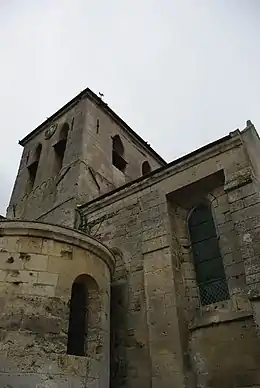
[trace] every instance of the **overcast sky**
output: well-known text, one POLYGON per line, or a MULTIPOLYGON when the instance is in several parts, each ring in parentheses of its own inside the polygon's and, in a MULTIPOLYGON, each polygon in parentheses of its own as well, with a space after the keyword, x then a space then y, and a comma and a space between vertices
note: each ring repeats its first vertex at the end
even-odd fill
POLYGON ((0 213, 4 214, 13 185, 22 151, 17 142, 78 93, 88 86, 96 93, 103 92, 105 102, 113 109, 166 160, 170 161, 224 135, 237 128, 243 129, 247 119, 251 119, 260 132, 260 0, 56 0, 0 0, 0 47, 1 51, 0 76, 1 151, 0 156, 0 213))

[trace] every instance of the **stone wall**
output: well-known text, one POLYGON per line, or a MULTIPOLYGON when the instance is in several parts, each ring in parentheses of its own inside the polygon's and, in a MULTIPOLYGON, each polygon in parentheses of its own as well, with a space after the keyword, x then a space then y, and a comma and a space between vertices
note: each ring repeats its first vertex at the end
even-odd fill
POLYGON ((124 127, 117 122, 102 109, 102 107, 90 100, 87 101, 86 116, 86 129, 84 139, 84 149, 85 160, 92 166, 94 171, 100 176, 105 177, 108 181, 113 183, 117 187, 123 184, 138 178, 142 175, 142 164, 144 161, 148 161, 152 171, 164 165, 161 161, 157 159, 142 145, 132 136, 131 137, 124 127), (124 158, 127 163, 125 171, 121 180, 120 184, 116 184, 118 179, 116 176, 118 169, 113 166, 112 161, 112 139, 114 135, 119 135, 124 147, 124 158), (98 123, 98 130, 97 127, 97 121, 98 123))
POLYGON ((191 366, 196 373, 196 387, 221 387, 225 388, 236 387, 257 387, 260 385, 259 366, 259 359, 260 355, 259 348, 260 341, 256 334, 255 324, 251 316, 246 317, 241 314, 240 319, 237 313, 233 317, 230 322, 226 319, 223 323, 208 325, 204 327, 198 328, 190 333, 190 354, 192 358, 191 366))
MULTIPOLYGON (((84 129, 85 115, 85 101, 83 100, 54 121, 41 129, 40 133, 28 140, 24 146, 23 152, 18 172, 13 191, 7 211, 8 218, 17 219, 37 220, 46 214, 49 215, 49 211, 53 208, 59 208, 66 201, 66 210, 73 209, 73 215, 69 212, 65 218, 65 225, 73 225, 74 219, 75 200, 78 194, 78 179, 81 167, 80 160, 82 153, 82 133, 84 129), (54 146, 59 139, 60 133, 64 124, 68 124, 69 127, 66 150, 64 155, 63 166, 60 171, 56 172, 55 167, 55 155, 54 146), (42 144, 42 148, 35 180, 32 190, 28 192, 28 183, 29 179, 28 166, 32 161, 34 153, 38 144, 42 144), (52 127, 56 129, 52 136, 46 138, 46 132, 52 127)), ((64 224, 61 215, 61 211, 58 212, 62 222, 58 222, 58 218, 53 217, 52 223, 64 224)))
POLYGON ((141 176, 142 161, 149 161, 153 170, 165 164, 131 134, 110 114, 104 110, 104 106, 85 97, 52 119, 51 123, 47 122, 35 136, 29 137, 25 143, 19 169, 7 213, 8 218, 17 219, 38 220, 73 227, 76 205, 81 204, 110 191, 123 184, 141 176), (124 148, 124 157, 127 163, 124 173, 112 165, 112 139, 113 135, 120 135, 124 148), (65 124, 69 128, 66 147, 61 170, 57 171, 55 148, 65 124), (42 147, 36 176, 33 186, 29 189, 29 167, 33 161, 36 149, 40 143, 42 147), (50 131, 53 127, 55 130, 51 137, 50 131))
POLYGON ((258 243, 257 222, 260 211, 257 204, 259 196, 247 151, 237 131, 228 139, 169 165, 166 169, 115 193, 87 204, 81 209, 86 216, 90 233, 117 252, 117 264, 114 278, 115 296, 112 306, 120 304, 121 311, 125 311, 125 318, 117 328, 117 314, 112 332, 118 342, 113 350, 111 367, 113 387, 187 387, 216 388, 220 386, 252 387, 260 384, 259 361, 259 340, 254 319, 254 308, 248 297, 248 285, 255 277, 248 276, 254 267, 247 268, 247 261, 257 256, 258 243), (194 274, 194 266, 187 229, 187 216, 194 204, 205 198, 210 204, 219 241, 230 297, 227 301, 206 306, 201 306, 194 274), (239 228, 243 227, 243 234, 239 233, 239 228), (250 236, 246 233, 251 229, 250 236))
POLYGON ((0 362, 0 387, 8 387, 76 387, 109 387, 110 285, 111 274, 114 264, 113 257, 107 248, 95 240, 73 230, 46 224, 33 222, 1 221, 0 226, 0 334, 1 357, 0 362), (85 356, 67 355, 69 315, 72 284, 80 276, 85 276, 89 297, 87 311, 87 320, 85 350, 85 356))

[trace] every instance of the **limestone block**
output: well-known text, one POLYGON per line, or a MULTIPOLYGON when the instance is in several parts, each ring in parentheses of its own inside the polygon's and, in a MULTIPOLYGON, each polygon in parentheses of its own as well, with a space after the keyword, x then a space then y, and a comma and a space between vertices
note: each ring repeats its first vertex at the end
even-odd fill
POLYGON ((216 213, 215 215, 215 219, 217 224, 220 225, 226 222, 226 219, 225 214, 221 213, 216 213))
POLYGON ((57 284, 58 278, 58 274, 56 274, 48 272, 39 272, 38 275, 37 284, 48 285, 52 286, 56 286, 57 284))
POLYGON ((167 267, 162 269, 157 270, 154 272, 149 272, 145 273, 144 279, 146 291, 148 295, 152 295, 160 293, 164 293, 173 292, 173 272, 171 267, 167 267))
POLYGON ((71 261, 66 261, 61 258, 62 257, 49 255, 48 260, 48 264, 47 271, 51 273, 57 273, 57 274, 61 273, 66 274, 72 278, 74 277, 74 273, 76 272, 75 266, 75 262, 70 260, 71 261))
POLYGON ((157 270, 158 269, 162 269, 166 267, 168 267, 172 265, 170 253, 170 249, 165 249, 161 251, 151 252, 146 253, 143 257, 145 270, 147 272, 153 272, 157 270))
POLYGON ((245 206, 244 202, 242 199, 231 203, 230 206, 230 212, 232 212, 232 213, 244 208, 245 206))
POLYGON ((260 261, 259 256, 254 256, 252 255, 251 257, 247 257, 244 261, 245 271, 246 276, 249 275, 251 275, 255 273, 259 272, 260 268, 260 261))
POLYGON ((183 275, 185 279, 195 279, 196 277, 195 269, 193 263, 191 262, 185 262, 187 263, 182 263, 181 267, 183 275))
POLYGON ((173 354, 167 352, 164 354, 158 354, 153 358, 152 369, 152 375, 153 387, 158 388, 163 387, 167 387, 176 386, 181 388, 185 386, 182 371, 182 367, 180 359, 173 354))
POLYGON ((22 285, 21 291, 23 295, 24 294, 31 295, 49 297, 54 297, 55 295, 55 286, 48 285, 34 284, 33 283, 33 287, 29 287, 25 285, 22 285))
POLYGON ((222 185, 221 187, 219 187, 214 190, 213 191, 214 196, 218 197, 216 199, 216 200, 213 199, 214 208, 215 207, 220 208, 222 212, 225 212, 229 210, 228 197, 226 193, 224 192, 223 187, 222 185), (219 194, 218 192, 219 190, 219 194))
POLYGON ((169 239, 168 235, 166 235, 164 236, 158 237, 151 240, 145 241, 143 242, 142 247, 142 253, 150 252, 162 249, 168 246, 169 246, 169 239))
POLYGON ((23 269, 24 265, 24 261, 21 259, 20 254, 19 254, 15 252, 1 252, 0 250, 0 269, 6 270, 10 269, 11 270, 19 270, 23 269))
POLYGON ((244 205, 246 207, 251 206, 255 204, 260 202, 260 197, 259 193, 255 193, 257 194, 253 194, 243 199, 244 205))
POLYGON ((67 298, 69 299, 71 295, 71 291, 73 283, 73 282, 75 279, 70 276, 66 275, 68 274, 61 273, 58 277, 58 280, 55 292, 57 297, 62 297, 67 298))
POLYGON ((0 237, 0 252, 16 252, 18 251, 18 247, 19 237, 13 236, 3 236, 5 237, 0 237))
POLYGON ((48 258, 46 255, 40 254, 30 254, 29 256, 28 254, 26 261, 25 259, 24 268, 28 270, 42 271, 46 271, 47 269, 48 262, 48 258))
POLYGON ((231 203, 250 196, 255 194, 255 189, 253 185, 254 184, 249 184, 235 190, 228 193, 228 202, 231 203))
POLYGON ((258 214, 260 214, 260 204, 258 203, 238 211, 234 212, 232 216, 234 222, 241 221, 245 220, 245 219, 253 217, 258 214))
POLYGON ((34 333, 38 333, 43 335, 47 333, 56 334, 60 333, 60 324, 61 326, 60 318, 56 317, 51 317, 38 315, 34 315, 26 316, 26 314, 23 318, 22 326, 21 327, 23 330, 30 331, 34 333))
POLYGON ((7 273, 7 275, 5 281, 11 283, 17 283, 15 284, 22 283, 27 283, 31 285, 37 283, 38 272, 32 271, 20 270, 22 271, 16 270, 9 270, 7 273))
POLYGON ((224 266, 227 266, 233 264, 233 263, 241 261, 241 259, 240 254, 237 253, 233 251, 232 253, 228 253, 224 255, 223 256, 223 262, 224 266))
POLYGON ((219 235, 223 235, 224 237, 226 236, 228 232, 230 232, 234 230, 234 226, 233 221, 229 221, 231 222, 226 222, 223 224, 218 226, 218 231, 219 235))
POLYGON ((72 256, 73 246, 69 244, 57 242, 58 241, 54 241, 53 249, 53 253, 51 254, 63 257, 65 259, 72 259, 72 256))
POLYGON ((53 255, 54 249, 54 241, 51 239, 43 239, 41 251, 42 254, 47 255, 53 255))
POLYGON ((19 252, 28 253, 40 253, 42 248, 43 240, 41 239, 43 238, 22 236, 22 237, 19 238, 18 245, 18 250, 19 252))
POLYGON ((142 232, 142 241, 145 241, 150 240, 154 238, 163 236, 168 233, 167 232, 165 228, 165 226, 163 226, 153 229, 149 229, 142 232))
POLYGON ((229 278, 238 276, 243 275, 245 271, 245 267, 243 262, 237 262, 225 267, 225 269, 226 277, 229 278))

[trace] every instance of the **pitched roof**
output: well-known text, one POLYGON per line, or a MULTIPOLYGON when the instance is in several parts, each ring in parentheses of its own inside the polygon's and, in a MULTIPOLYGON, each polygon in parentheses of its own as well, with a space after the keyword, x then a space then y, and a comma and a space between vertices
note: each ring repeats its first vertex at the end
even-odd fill
POLYGON ((88 88, 87 88, 81 92, 75 97, 67 103, 46 120, 21 140, 19 142, 20 145, 24 146, 26 143, 28 141, 41 131, 43 128, 52 123, 52 122, 74 106, 82 99, 87 97, 98 105, 100 106, 100 108, 113 118, 113 120, 117 122, 129 135, 143 146, 151 155, 161 163, 166 166, 167 162, 145 141, 134 131, 99 97, 92 91, 88 88))

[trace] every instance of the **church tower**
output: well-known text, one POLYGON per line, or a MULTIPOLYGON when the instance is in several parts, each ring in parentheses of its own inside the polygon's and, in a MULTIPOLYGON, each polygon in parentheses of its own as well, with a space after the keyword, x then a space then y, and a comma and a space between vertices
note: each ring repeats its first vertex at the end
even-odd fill
POLYGON ((19 169, 7 213, 8 219, 22 219, 43 221, 73 227, 75 223, 75 210, 77 205, 86 203, 159 167, 165 165, 165 161, 118 116, 109 108, 107 104, 89 89, 87 88, 19 142, 24 148, 19 169))

